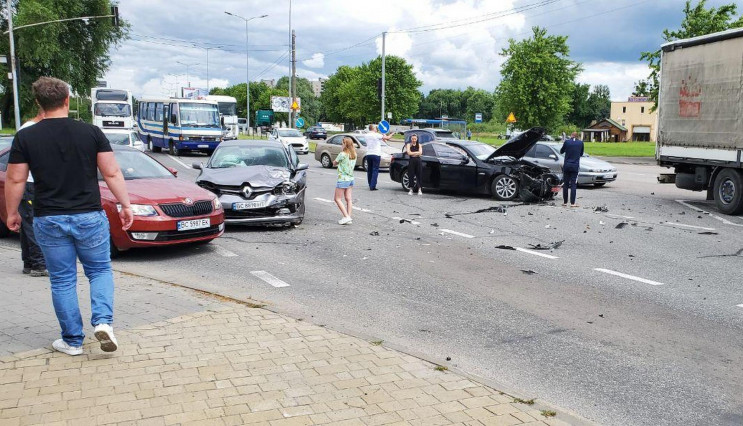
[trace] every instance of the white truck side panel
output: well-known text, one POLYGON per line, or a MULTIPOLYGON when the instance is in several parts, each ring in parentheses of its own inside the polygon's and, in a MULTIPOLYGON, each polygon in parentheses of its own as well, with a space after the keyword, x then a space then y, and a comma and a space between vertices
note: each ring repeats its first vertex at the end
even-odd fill
POLYGON ((672 51, 663 52, 660 79, 658 155, 731 161, 736 159, 735 151, 743 148, 743 53, 743 36, 689 47, 678 47, 672 51), (696 148, 690 151, 677 148, 696 148), (723 152, 732 151, 732 156, 723 152))

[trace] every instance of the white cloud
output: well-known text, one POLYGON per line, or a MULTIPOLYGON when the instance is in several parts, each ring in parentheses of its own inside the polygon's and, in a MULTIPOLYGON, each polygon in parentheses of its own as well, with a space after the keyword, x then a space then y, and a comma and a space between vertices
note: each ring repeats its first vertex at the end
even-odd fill
POLYGON ((311 59, 305 60, 302 63, 306 66, 310 68, 320 68, 324 67, 324 54, 322 53, 314 53, 311 59))
POLYGON ((631 94, 634 89, 634 83, 639 80, 646 79, 649 74, 649 69, 646 64, 636 63, 598 62, 583 64, 584 70, 576 79, 581 83, 587 83, 592 85, 603 84, 609 86, 611 97, 613 101, 625 101, 631 94))

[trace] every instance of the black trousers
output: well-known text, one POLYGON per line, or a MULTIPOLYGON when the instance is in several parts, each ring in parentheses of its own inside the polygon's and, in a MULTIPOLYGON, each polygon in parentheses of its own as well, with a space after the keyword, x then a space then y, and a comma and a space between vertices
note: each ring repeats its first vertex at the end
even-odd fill
POLYGON ((578 175, 578 171, 572 171, 564 170, 563 173, 564 180, 563 185, 563 199, 565 204, 569 203, 568 202, 568 194, 570 191, 570 203, 574 205, 576 201, 577 181, 578 175))
POLYGON ((26 188, 19 209, 19 213, 21 217, 21 227, 20 234, 21 252, 24 268, 28 268, 36 270, 42 270, 46 269, 44 256, 36 240, 33 228, 33 221, 34 215, 32 202, 34 193, 33 183, 27 183, 26 188))
POLYGON ((423 165, 422 161, 420 157, 410 157, 407 171, 409 183, 410 188, 415 192, 422 188, 422 169, 423 165))

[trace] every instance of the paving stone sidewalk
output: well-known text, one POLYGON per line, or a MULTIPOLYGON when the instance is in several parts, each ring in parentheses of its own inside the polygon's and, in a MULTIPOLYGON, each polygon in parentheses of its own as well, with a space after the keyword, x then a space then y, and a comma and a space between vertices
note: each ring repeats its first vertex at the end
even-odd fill
MULTIPOLYGON (((454 424, 470 425, 567 424, 560 416, 547 418, 532 406, 514 402, 514 398, 455 373, 436 369, 435 365, 385 347, 265 310, 139 277, 117 274, 117 296, 126 309, 136 309, 138 297, 130 298, 123 289, 135 293, 142 288, 150 288, 149 301, 153 307, 176 302, 188 314, 144 324, 133 315, 131 321, 141 323, 128 329, 116 328, 121 349, 113 354, 102 353, 97 343, 86 337, 85 354, 74 358, 51 350, 48 345, 57 334, 47 332, 45 347, 0 358, 0 425, 81 425, 94 424, 147 425, 193 424, 237 425, 242 424, 293 425, 330 424, 359 425, 400 424, 425 425, 454 424)), ((17 281, 14 275, 0 265, 0 273, 17 281)), ((146 317, 159 315, 153 311, 146 317)))

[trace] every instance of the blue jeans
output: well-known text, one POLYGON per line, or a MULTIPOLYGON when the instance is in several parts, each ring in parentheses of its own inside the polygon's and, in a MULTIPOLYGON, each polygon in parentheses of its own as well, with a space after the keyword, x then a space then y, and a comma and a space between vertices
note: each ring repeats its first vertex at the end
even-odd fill
POLYGON ((36 217, 33 224, 38 243, 42 250, 50 276, 53 305, 62 331, 61 335, 65 342, 72 346, 81 346, 84 338, 82 319, 79 308, 77 290, 77 268, 76 261, 78 257, 90 284, 91 309, 92 313, 91 325, 112 324, 114 287, 113 276, 110 258, 110 235, 108 219, 103 211, 70 215, 60 215, 36 217))
POLYGON ((366 155, 367 178, 370 189, 375 189, 377 184, 377 180, 378 176, 381 157, 377 155, 366 155))

